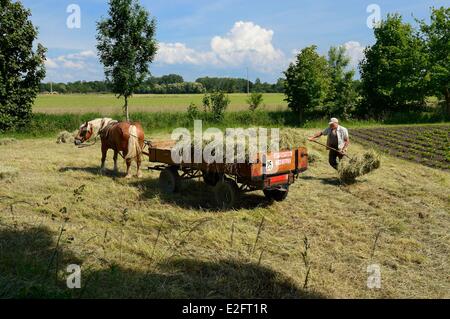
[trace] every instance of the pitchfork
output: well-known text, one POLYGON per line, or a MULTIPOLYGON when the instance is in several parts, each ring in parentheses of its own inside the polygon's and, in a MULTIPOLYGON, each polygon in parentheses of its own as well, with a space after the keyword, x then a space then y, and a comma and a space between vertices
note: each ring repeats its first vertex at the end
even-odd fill
POLYGON ((319 142, 315 140, 308 140, 310 141, 325 147, 328 149, 333 150, 337 152, 345 157, 350 158, 348 159, 352 159, 351 157, 346 154, 342 152, 337 149, 331 147, 325 144, 319 142))

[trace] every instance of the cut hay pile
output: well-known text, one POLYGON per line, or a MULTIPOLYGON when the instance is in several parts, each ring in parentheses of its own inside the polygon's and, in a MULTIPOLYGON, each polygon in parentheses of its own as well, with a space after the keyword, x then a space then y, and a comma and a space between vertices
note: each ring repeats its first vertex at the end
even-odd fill
MULTIPOLYGON (((279 150, 290 150, 305 146, 307 140, 304 134, 294 129, 287 128, 289 129, 281 129, 279 133, 279 150)), ((248 162, 250 151, 249 142, 247 139, 244 145, 245 159, 248 162)), ((201 143, 200 147, 204 150, 207 145, 208 145, 215 140, 211 138, 204 138, 201 143)), ((316 152, 312 152, 309 159, 311 163, 315 161, 322 156, 316 152)), ((271 152, 271 130, 268 130, 269 135, 267 137, 267 152, 271 152)), ((235 150, 234 152, 236 156, 239 150, 237 138, 235 138, 235 150)), ((195 149, 196 142, 192 140, 191 147, 195 149)), ((222 142, 226 143, 226 139, 222 142)), ((256 149, 259 145, 255 145, 256 149)), ((237 161, 237 155, 235 159, 237 161)))
POLYGON ((76 136, 78 132, 76 131, 75 131, 71 133, 67 131, 63 131, 58 134, 58 135, 56 143, 58 144, 67 143, 73 143, 76 136))
POLYGON ((0 146, 5 145, 7 145, 12 144, 17 142, 18 141, 14 138, 1 138, 0 141, 0 146))
POLYGON ((11 179, 17 177, 19 172, 18 169, 12 167, 0 165, 0 180, 9 179, 11 179))
POLYGON ((307 140, 304 134, 305 133, 299 133, 297 130, 289 128, 287 129, 281 129, 280 132, 280 150, 291 150, 300 147, 305 146, 307 140))
POLYGON ((341 181, 346 184, 350 184, 355 182, 357 177, 367 174, 374 170, 379 168, 381 163, 379 154, 377 154, 374 150, 366 151, 363 155, 358 155, 350 159, 345 158, 340 161, 338 168, 338 173, 341 181))
POLYGON ((311 164, 320 161, 322 158, 322 154, 316 151, 312 150, 308 150, 308 163, 311 164))

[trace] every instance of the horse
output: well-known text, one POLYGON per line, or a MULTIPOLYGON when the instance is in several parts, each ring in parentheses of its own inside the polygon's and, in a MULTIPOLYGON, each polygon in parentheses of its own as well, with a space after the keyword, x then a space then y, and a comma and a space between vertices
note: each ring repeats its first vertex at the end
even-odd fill
POLYGON ((75 145, 79 146, 89 140, 100 136, 101 140, 101 145, 102 155, 100 172, 104 173, 107 151, 111 148, 114 152, 114 172, 118 173, 117 160, 119 152, 122 152, 121 156, 125 159, 127 167, 127 172, 125 178, 133 178, 130 169, 132 161, 135 160, 137 164, 137 177, 141 179, 142 175, 140 169, 142 152, 144 147, 144 132, 140 123, 136 122, 122 122, 116 121, 110 118, 99 118, 85 123, 80 126, 79 131, 74 141, 75 145))

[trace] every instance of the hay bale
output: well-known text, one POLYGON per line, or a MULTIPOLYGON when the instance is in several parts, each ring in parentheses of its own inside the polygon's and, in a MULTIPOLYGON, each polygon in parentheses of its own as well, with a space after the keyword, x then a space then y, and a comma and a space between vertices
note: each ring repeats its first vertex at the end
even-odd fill
POLYGON ((7 145, 12 144, 17 142, 18 141, 14 138, 1 138, 0 141, 0 146, 3 145, 7 145))
POLYGON ((296 130, 291 128, 286 128, 288 129, 281 129, 280 132, 280 150, 291 150, 305 145, 307 140, 304 134, 300 133, 296 130))
POLYGON ((374 170, 379 168, 381 164, 380 157, 374 150, 370 150, 361 155, 357 155, 350 159, 345 158, 340 161, 338 168, 338 172, 340 180, 346 184, 351 184, 355 182, 357 177, 367 174, 374 170))
POLYGON ((76 135, 79 132, 73 132, 71 133, 67 131, 63 131, 58 134, 58 135, 56 143, 60 144, 65 143, 73 143, 76 135))
POLYGON ((370 150, 363 154, 363 158, 362 163, 363 163, 361 171, 363 175, 367 174, 374 170, 379 168, 381 164, 380 155, 373 150, 370 150))
MULTIPOLYGON (((295 129, 287 128, 289 129, 281 129, 279 133, 279 150, 290 150, 295 149, 299 147, 305 146, 307 139, 304 134, 295 129)), ((200 148, 204 150, 207 145, 211 143, 215 139, 207 137, 203 137, 203 140, 198 142, 200 148)), ((244 153, 245 161, 249 161, 250 148, 247 139, 244 145, 244 153)), ((268 130, 269 136, 267 136, 267 152, 271 152, 271 139, 270 130, 268 130)), ((235 162, 237 159, 237 153, 239 148, 238 141, 237 137, 235 137, 234 151, 235 157, 235 162)), ((313 152, 310 160, 315 161, 322 157, 318 152, 313 152)), ((197 145, 196 141, 191 141, 191 148, 194 149, 197 145)), ((226 143, 226 139, 228 135, 225 135, 223 143, 226 143)), ((182 136, 177 141, 178 144, 182 139, 182 136)), ((257 151, 259 145, 255 145, 257 151)), ((224 151, 224 161, 226 154, 224 151)), ((257 130, 257 135, 259 131, 257 130)), ((256 136, 258 139, 258 135, 256 136)))
POLYGON ((9 179, 11 179, 17 177, 19 172, 18 169, 12 167, 0 165, 0 180, 9 179))

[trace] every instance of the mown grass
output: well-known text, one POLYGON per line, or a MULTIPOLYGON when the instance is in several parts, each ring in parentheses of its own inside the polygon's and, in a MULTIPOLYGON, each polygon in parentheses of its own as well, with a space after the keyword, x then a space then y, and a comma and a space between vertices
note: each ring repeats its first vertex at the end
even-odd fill
MULTIPOLYGON (((39 95, 36 100, 33 108, 35 112, 53 114, 62 114, 66 113, 81 114, 88 112, 100 113, 101 115, 119 113, 123 105, 123 99, 117 99, 113 94, 68 94, 66 95, 39 95)), ((202 104, 203 94, 159 95, 150 94, 144 95, 136 94, 129 101, 129 106, 130 112, 184 112, 190 103, 195 103, 200 107, 202 104)), ((263 107, 267 110, 285 110, 287 107, 283 94, 273 93, 268 93, 264 95, 263 107)), ((237 111, 248 110, 247 98, 248 94, 229 94, 231 102, 229 108, 230 111, 237 111)))
MULTIPOLYGON (((327 165, 325 151, 313 145, 307 145, 323 156, 293 185, 286 202, 269 203, 260 192, 245 194, 234 210, 222 211, 213 206, 211 189, 196 180, 184 183, 179 194, 165 195, 158 190, 157 173, 148 171, 142 180, 124 180, 124 163, 119 177, 98 174, 100 155, 99 145, 82 149, 66 144, 57 145, 53 139, 28 139, 0 147, 0 161, 18 170, 20 174, 13 180, 0 182, 0 297, 123 298, 127 297, 148 298, 266 298, 337 298, 448 298, 450 289, 448 278, 450 247, 448 232, 450 226, 449 205, 450 173, 383 155, 381 169, 359 179, 355 185, 345 186, 338 182, 336 172, 327 165), (67 264, 82 265, 82 289, 66 289, 67 264), (381 266, 382 289, 367 289, 367 266, 377 264, 381 266), (306 236, 309 245, 306 264, 304 258, 306 236), (304 282, 310 269, 306 287, 304 282)), ((362 152, 362 146, 351 144, 350 155, 362 152)), ((166 139, 168 135, 152 135, 153 139, 166 139)), ((113 164, 109 155, 107 164, 111 168, 113 164)))

